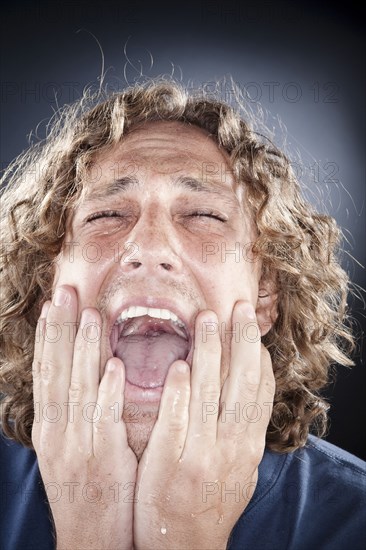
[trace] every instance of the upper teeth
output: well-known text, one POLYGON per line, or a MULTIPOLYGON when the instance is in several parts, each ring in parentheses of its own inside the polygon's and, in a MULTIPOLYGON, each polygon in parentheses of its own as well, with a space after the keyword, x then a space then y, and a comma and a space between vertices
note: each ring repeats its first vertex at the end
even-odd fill
POLYGON ((131 306, 123 310, 117 319, 116 323, 119 324, 123 322, 127 319, 147 315, 153 318, 170 320, 182 327, 185 327, 183 321, 174 313, 167 309, 151 308, 140 306, 131 306))

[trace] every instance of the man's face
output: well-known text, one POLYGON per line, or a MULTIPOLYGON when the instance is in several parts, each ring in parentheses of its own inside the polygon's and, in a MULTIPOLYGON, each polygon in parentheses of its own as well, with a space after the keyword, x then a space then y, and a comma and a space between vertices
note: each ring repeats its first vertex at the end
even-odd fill
MULTIPOLYGON (((85 184, 86 195, 73 214, 65 238, 63 251, 58 258, 54 285, 67 284, 76 288, 79 301, 79 316, 84 307, 97 307, 103 318, 101 362, 101 376, 108 358, 115 354, 123 360, 126 371, 125 405, 130 415, 127 428, 130 445, 139 457, 148 440, 157 416, 162 389, 168 368, 176 358, 185 359, 191 366, 194 343, 194 323, 198 312, 204 309, 214 310, 218 316, 222 345, 222 384, 227 376, 230 361, 231 321, 232 309, 237 300, 244 299, 257 306, 260 264, 248 257, 248 244, 255 240, 255 232, 242 205, 243 199, 233 191, 234 178, 229 166, 228 157, 203 130, 176 122, 152 122, 139 127, 125 136, 120 144, 97 158, 85 184)), ((207 333, 215 329, 208 327, 207 333)))

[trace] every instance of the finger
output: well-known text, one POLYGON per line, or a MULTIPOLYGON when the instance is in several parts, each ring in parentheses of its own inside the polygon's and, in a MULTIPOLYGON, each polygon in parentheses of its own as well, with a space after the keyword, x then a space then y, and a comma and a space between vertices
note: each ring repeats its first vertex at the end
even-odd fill
POLYGON ((122 417, 124 402, 125 374, 125 369, 123 363, 120 359, 113 357, 107 361, 103 377, 98 388, 97 403, 97 418, 93 425, 93 454, 97 457, 102 457, 111 452, 111 448, 118 448, 119 460, 123 460, 123 453, 129 450, 126 427, 122 417))
POLYGON ((64 404, 68 399, 68 392, 72 362, 73 350, 74 346, 71 329, 76 322, 77 310, 77 299, 76 292, 71 286, 61 286, 56 289, 48 313, 45 328, 43 350, 41 364, 41 405, 42 431, 45 430, 45 441, 51 432, 53 441, 55 430, 63 433, 67 422, 67 417, 64 404))
POLYGON ((189 411, 190 389, 190 370, 188 364, 183 361, 175 361, 170 367, 166 379, 160 403, 158 419, 155 424, 151 434, 146 453, 150 453, 157 457, 161 457, 161 463, 168 462, 176 462, 180 459, 184 449, 188 429, 189 411))
POLYGON ((271 358, 270 354, 263 344, 261 344, 260 356, 261 370, 261 379, 257 399, 257 412, 252 415, 253 417, 250 426, 253 430, 259 431, 265 436, 266 432, 273 410, 273 403, 276 385, 273 370, 271 358))
POLYGON ((92 452, 92 426, 98 414, 96 409, 99 381, 100 354, 101 340, 101 318, 99 312, 93 308, 86 308, 82 312, 78 331, 76 335, 68 395, 69 421, 66 428, 66 432, 70 444, 89 452, 92 452))
POLYGON ((238 330, 234 330, 231 345, 230 370, 222 391, 221 410, 218 425, 218 435, 227 439, 234 438, 246 429, 249 421, 248 414, 249 408, 256 405, 261 378, 260 355, 260 334, 253 306, 248 302, 239 301, 235 306, 233 312, 233 327, 238 327, 238 330))
POLYGON ((206 311, 197 315, 195 330, 195 346, 192 365, 191 390, 191 395, 189 411, 189 424, 187 440, 191 446, 202 446, 206 449, 215 444, 217 435, 217 423, 219 407, 220 389, 221 345, 217 317, 214 312, 206 311))
POLYGON ((35 342, 32 369, 33 391, 34 419, 32 429, 32 437, 33 445, 38 439, 38 430, 40 421, 41 401, 41 364, 43 352, 46 320, 48 311, 50 306, 50 301, 46 301, 43 305, 41 313, 37 323, 35 337, 35 342))

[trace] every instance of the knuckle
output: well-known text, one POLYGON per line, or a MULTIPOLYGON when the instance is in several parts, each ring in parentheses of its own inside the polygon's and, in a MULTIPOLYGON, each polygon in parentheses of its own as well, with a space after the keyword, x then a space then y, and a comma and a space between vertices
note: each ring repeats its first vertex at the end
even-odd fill
POLYGON ((110 430, 110 417, 106 417, 104 416, 96 422, 93 423, 93 430, 95 434, 99 437, 102 437, 104 442, 110 430))
POLYGON ((259 382, 255 382, 247 381, 246 384, 246 388, 247 392, 248 392, 255 395, 258 393, 259 387, 260 386, 259 382))
POLYGON ((35 379, 39 378, 41 374, 41 361, 38 360, 38 358, 34 358, 32 363, 32 367, 31 369, 32 373, 32 377, 35 379))
POLYGON ((51 380, 54 376, 54 375, 57 370, 57 366, 55 362, 52 359, 44 358, 40 365, 40 369, 41 379, 45 381, 51 380))
MULTIPOLYGON (((110 451, 111 446, 113 438, 114 431, 114 427, 112 422, 110 418, 102 418, 96 422, 92 423, 93 439, 93 446, 96 457, 105 457, 105 453, 110 451)), ((87 459, 89 460, 92 455, 87 459)))
POLYGON ((69 397, 70 401, 78 401, 84 394, 86 389, 84 384, 79 381, 71 380, 69 390, 69 397))
POLYGON ((200 400, 204 402, 213 402, 217 403, 219 399, 220 394, 220 390, 219 389, 215 384, 211 383, 202 383, 200 386, 200 393, 199 391, 200 400))
POLYGON ((260 385, 260 381, 255 378, 252 374, 244 374, 243 379, 243 393, 245 393, 245 395, 248 395, 253 397, 257 395, 260 385))
POLYGON ((182 431, 185 429, 187 421, 186 418, 181 418, 177 416, 175 417, 170 419, 169 424, 169 432, 172 436, 173 435, 182 431))

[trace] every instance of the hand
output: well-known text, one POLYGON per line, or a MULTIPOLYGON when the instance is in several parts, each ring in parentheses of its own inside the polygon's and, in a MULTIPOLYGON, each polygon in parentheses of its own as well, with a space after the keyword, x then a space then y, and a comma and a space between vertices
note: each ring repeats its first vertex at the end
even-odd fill
POLYGON ((139 550, 164 549, 225 549, 231 530, 251 499, 257 482, 258 466, 264 453, 266 432, 272 409, 275 385, 270 356, 261 343, 253 309, 248 316, 247 303, 238 301, 233 312, 233 323, 240 322, 240 339, 232 338, 230 366, 228 376, 220 392, 221 341, 219 333, 203 338, 204 322, 217 322, 216 316, 210 311, 200 312, 196 321, 192 374, 184 361, 178 361, 171 365, 164 387, 157 421, 139 465, 137 484, 137 496, 134 513, 134 545, 139 550), (249 327, 257 329, 257 338, 251 336, 249 327), (254 408, 247 405, 254 402, 254 408))
POLYGON ((53 516, 56 532, 58 550, 87 548, 91 549, 114 548, 123 549, 132 548, 133 498, 137 467, 136 457, 128 445, 125 425, 122 420, 124 389, 124 366, 118 358, 109 359, 104 375, 99 384, 100 360, 100 334, 91 331, 101 327, 101 319, 97 310, 89 307, 82 312, 80 324, 74 343, 69 330, 77 322, 77 295, 72 287, 65 286, 61 289, 61 305, 46 303, 38 323, 33 368, 33 383, 35 414, 32 430, 32 440, 53 516), (120 411, 117 417, 111 408, 113 404, 120 411), (46 321, 48 330, 45 337, 46 321))

